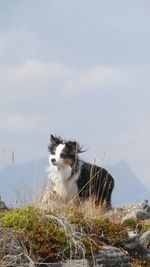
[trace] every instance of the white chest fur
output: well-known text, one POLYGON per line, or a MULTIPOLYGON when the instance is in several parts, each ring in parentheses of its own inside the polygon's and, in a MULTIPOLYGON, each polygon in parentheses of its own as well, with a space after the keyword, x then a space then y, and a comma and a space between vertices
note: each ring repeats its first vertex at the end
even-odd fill
POLYGON ((77 180, 80 173, 81 172, 78 172, 71 176, 71 167, 68 165, 65 166, 65 168, 59 168, 58 170, 58 167, 51 165, 48 169, 48 174, 49 178, 52 182, 53 186, 53 189, 63 201, 70 201, 74 197, 77 195, 78 191, 77 180))

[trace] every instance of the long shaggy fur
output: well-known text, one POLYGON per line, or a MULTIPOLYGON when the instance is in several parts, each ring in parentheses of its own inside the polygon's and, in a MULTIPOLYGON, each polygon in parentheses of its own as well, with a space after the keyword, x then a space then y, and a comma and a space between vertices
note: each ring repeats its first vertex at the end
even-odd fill
POLYGON ((66 141, 59 137, 51 135, 50 139, 49 150, 50 154, 49 159, 49 163, 48 174, 51 181, 51 190, 55 191, 55 192, 62 201, 68 202, 74 199, 80 199, 82 202, 90 197, 94 198, 96 204, 103 204, 108 207, 111 207, 111 197, 114 186, 114 180, 110 173, 105 169, 95 165, 93 165, 84 161, 79 158, 80 153, 84 152, 81 146, 77 142, 73 141, 66 141))

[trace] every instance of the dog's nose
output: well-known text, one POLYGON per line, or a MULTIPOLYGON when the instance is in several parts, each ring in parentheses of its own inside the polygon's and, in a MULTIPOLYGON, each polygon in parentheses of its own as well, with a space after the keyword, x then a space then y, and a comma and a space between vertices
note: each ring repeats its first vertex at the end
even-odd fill
POLYGON ((52 163, 55 163, 56 161, 55 157, 54 159, 53 157, 51 160, 52 163))

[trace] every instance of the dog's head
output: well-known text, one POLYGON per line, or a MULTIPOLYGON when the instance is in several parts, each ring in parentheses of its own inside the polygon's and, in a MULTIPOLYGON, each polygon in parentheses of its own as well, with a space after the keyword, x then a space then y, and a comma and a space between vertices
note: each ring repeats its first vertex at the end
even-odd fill
POLYGON ((48 148, 50 152, 50 159, 49 157, 50 164, 52 164, 59 167, 63 167, 66 164, 73 166, 76 161, 77 161, 78 153, 80 153, 84 152, 78 143, 74 141, 65 141, 59 137, 58 137, 51 135, 50 138, 50 143, 48 148))

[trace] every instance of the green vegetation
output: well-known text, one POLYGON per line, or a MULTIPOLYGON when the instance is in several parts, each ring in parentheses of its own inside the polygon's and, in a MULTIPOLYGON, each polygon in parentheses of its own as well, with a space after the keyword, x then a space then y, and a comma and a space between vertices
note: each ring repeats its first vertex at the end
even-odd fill
POLYGON ((93 220, 94 233, 96 233, 96 235, 101 237, 105 243, 107 243, 113 245, 118 246, 123 242, 125 242, 128 236, 127 231, 124 226, 118 223, 113 223, 107 218, 105 219, 97 219, 93 220))
POLYGON ((49 221, 39 209, 31 207, 25 207, 27 208, 13 209, 9 210, 8 212, 2 215, 1 220, 1 225, 12 229, 17 231, 20 230, 24 230, 24 234, 21 236, 22 238, 21 242, 27 249, 29 253, 32 258, 44 259, 47 258, 47 260, 60 260, 63 254, 67 254, 68 248, 67 240, 67 236, 62 227, 55 222, 54 219, 49 218, 49 221))
POLYGON ((142 233, 148 231, 150 228, 150 219, 148 220, 141 220, 141 221, 134 218, 129 218, 131 219, 128 219, 124 221, 124 226, 128 227, 130 230, 134 230, 136 229, 142 233))
POLYGON ((107 219, 100 219, 86 220, 83 213, 79 210, 71 208, 62 209, 57 212, 58 216, 48 210, 44 211, 38 208, 30 207, 25 208, 11 209, 1 215, 0 224, 4 227, 10 228, 16 231, 23 230, 23 235, 21 235, 21 243, 25 246, 29 253, 31 258, 35 260, 40 259, 48 261, 55 261, 63 259, 69 257, 70 253, 76 257, 81 257, 85 254, 91 254, 91 251, 98 252, 99 245, 99 241, 104 241, 109 244, 120 244, 127 237, 127 233, 125 229, 120 225, 114 224, 107 219))
MULTIPOLYGON (((34 261, 53 262, 58 261, 72 257, 73 258, 81 258, 86 255, 90 255, 97 252, 99 250, 101 242, 106 242, 104 243, 120 247, 128 239, 128 229, 132 230, 136 229, 142 233, 150 229, 150 220, 139 221, 135 219, 128 219, 122 224, 116 221, 114 222, 109 214, 101 214, 98 216, 94 216, 90 219, 80 207, 74 207, 70 208, 68 207, 58 208, 52 211, 48 209, 43 209, 36 207, 32 207, 28 206, 28 207, 13 209, 9 209, 4 212, 0 212, 0 234, 3 232, 7 237, 7 229, 16 233, 13 237, 19 241, 28 253, 29 257, 34 261)), ((139 264, 143 264, 147 261, 144 258, 138 261, 134 259, 135 263, 135 266, 145 266, 139 264)))

